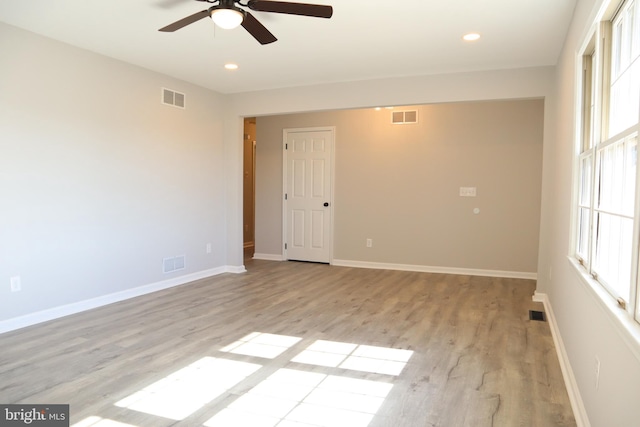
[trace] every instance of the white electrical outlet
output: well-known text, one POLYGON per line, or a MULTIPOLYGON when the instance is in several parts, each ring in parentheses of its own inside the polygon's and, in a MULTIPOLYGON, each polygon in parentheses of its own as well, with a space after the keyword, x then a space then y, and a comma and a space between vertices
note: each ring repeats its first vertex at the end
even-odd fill
POLYGON ((595 385, 596 391, 599 387, 599 382, 600 368, 601 364, 599 359, 597 355, 595 358, 595 385))
POLYGON ((367 240, 366 238, 366 247, 370 247, 368 248, 372 247, 372 239, 368 238, 367 240))
POLYGON ((21 281, 20 276, 15 276, 10 278, 11 291, 14 292, 22 291, 21 290, 21 281))
POLYGON ((211 243, 207 243, 206 246, 206 253, 209 254, 210 254, 212 250, 212 246, 211 243))

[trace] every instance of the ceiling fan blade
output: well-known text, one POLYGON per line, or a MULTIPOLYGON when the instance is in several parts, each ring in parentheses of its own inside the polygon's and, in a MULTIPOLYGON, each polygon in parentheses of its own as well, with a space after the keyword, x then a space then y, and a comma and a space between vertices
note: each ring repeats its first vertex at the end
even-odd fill
POLYGON ((263 45, 275 42, 278 39, 265 27, 252 15, 248 12, 245 12, 245 16, 242 22, 242 27, 246 29, 259 43, 263 45))
POLYGON ((289 14, 314 17, 329 18, 333 15, 333 10, 332 6, 301 3, 288 2, 265 0, 249 0, 247 5, 251 10, 267 12, 271 12, 289 14))
POLYGON ((210 16, 210 10, 204 10, 194 14, 177 21, 162 28, 157 30, 163 32, 173 32, 186 26, 197 21, 206 17, 210 16))

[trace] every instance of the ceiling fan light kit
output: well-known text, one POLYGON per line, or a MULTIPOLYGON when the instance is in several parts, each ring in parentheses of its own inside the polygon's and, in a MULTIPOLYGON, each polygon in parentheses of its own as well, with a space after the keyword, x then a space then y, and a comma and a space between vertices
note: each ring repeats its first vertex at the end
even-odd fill
POLYGON ((274 42, 278 39, 250 13, 236 6, 236 4, 254 11, 278 13, 323 18, 330 18, 333 13, 332 6, 267 0, 247 0, 246 4, 238 0, 196 0, 214 4, 209 9, 198 12, 159 29, 162 32, 173 32, 206 17, 210 16, 216 25, 224 29, 233 29, 240 25, 246 30, 261 44, 266 44, 274 42))
POLYGON ((211 17, 215 24, 219 27, 225 29, 232 29, 236 28, 241 25, 244 19, 244 15, 242 11, 236 8, 230 9, 224 9, 214 9, 211 13, 211 17))

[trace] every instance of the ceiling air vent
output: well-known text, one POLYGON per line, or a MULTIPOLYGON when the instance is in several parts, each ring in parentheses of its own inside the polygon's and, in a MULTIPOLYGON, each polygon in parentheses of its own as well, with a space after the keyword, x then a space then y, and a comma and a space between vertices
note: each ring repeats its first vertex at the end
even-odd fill
POLYGON ((162 88, 162 104, 169 105, 181 108, 185 108, 185 94, 174 91, 166 88, 162 88))
POLYGON ((409 111, 396 111, 392 112, 392 124, 414 124, 418 122, 418 114, 417 110, 413 110, 409 111))

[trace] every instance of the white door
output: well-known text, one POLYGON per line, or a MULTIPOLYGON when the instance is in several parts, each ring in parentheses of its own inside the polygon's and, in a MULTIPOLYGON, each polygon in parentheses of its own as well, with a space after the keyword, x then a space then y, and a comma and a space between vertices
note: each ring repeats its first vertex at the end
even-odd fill
POLYGON ((332 128, 320 129, 289 129, 284 131, 285 149, 285 233, 285 259, 327 263, 331 262, 332 228, 332 168, 334 133, 332 128))

